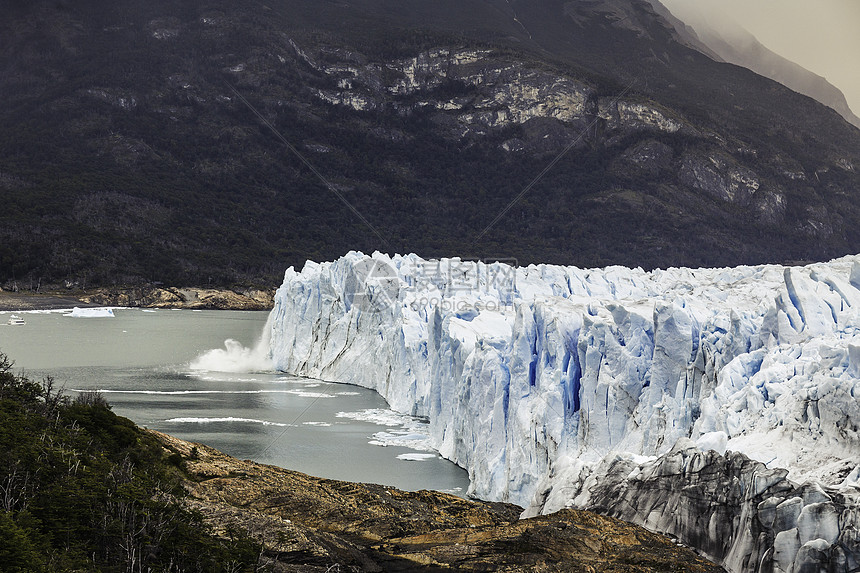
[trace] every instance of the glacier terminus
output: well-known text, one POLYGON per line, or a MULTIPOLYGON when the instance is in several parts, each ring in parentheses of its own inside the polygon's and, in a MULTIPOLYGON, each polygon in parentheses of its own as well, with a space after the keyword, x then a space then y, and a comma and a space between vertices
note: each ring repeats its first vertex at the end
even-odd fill
POLYGON ((801 267, 770 265, 715 269, 674 268, 650 271, 617 267, 590 269, 545 265, 518 267, 497 263, 351 252, 333 263, 307 263, 300 272, 288 268, 268 324, 271 360, 279 371, 376 389, 396 411, 428 418, 434 448, 469 471, 471 496, 522 505, 526 517, 570 507, 597 510, 673 536, 734 572, 856 571, 860 565, 860 255, 801 267))

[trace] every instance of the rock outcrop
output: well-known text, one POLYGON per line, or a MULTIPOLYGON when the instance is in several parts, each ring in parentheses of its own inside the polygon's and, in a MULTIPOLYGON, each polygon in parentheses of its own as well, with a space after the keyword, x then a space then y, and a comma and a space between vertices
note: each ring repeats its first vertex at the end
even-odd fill
POLYGON ((238 310, 267 310, 273 307, 273 290, 250 289, 240 292, 219 289, 139 287, 123 289, 100 289, 79 298, 82 302, 104 306, 199 309, 238 310))
POLYGON ((379 485, 353 483, 317 478, 280 468, 234 459, 209 447, 153 432, 169 451, 180 455, 189 479, 185 481, 187 507, 199 512, 218 535, 229 536, 243 530, 263 543, 263 564, 273 571, 435 571, 455 569, 465 571, 608 571, 621 572, 682 571, 715 573, 723 570, 669 539, 628 523, 587 512, 569 510, 530 519, 517 519, 522 509, 510 504, 469 501, 450 495, 431 491, 403 492, 379 485))
POLYGON ((412 58, 387 61, 368 61, 367 57, 352 50, 332 48, 302 49, 291 39, 291 45, 303 62, 331 82, 332 88, 314 90, 316 97, 327 103, 349 107, 356 111, 389 110, 406 116, 420 110, 435 110, 434 121, 456 139, 483 137, 511 126, 529 124, 526 141, 506 142, 501 147, 506 151, 552 152, 572 142, 583 144, 598 132, 606 135, 607 146, 637 132, 699 135, 698 131, 675 113, 651 103, 618 98, 599 98, 596 89, 573 77, 537 68, 489 50, 439 48, 423 52, 412 58))
POLYGON ((42 310, 72 308, 76 306, 93 307, 99 306, 120 307, 164 308, 204 310, 242 310, 259 311, 272 309, 274 302, 274 289, 246 289, 241 291, 218 289, 161 287, 130 287, 128 288, 102 288, 85 291, 50 291, 46 293, 37 293, 30 291, 7 292, 0 288, 0 310, 42 310))
POLYGON ((858 540, 857 525, 860 521, 860 491, 823 487, 814 483, 799 485, 788 480, 786 470, 772 469, 739 453, 727 452, 724 456, 714 450, 702 451, 691 441, 682 439, 669 454, 643 463, 622 457, 605 461, 583 480, 568 484, 568 494, 576 497, 567 504, 573 507, 584 507, 675 536, 734 571, 769 571, 786 573, 823 570, 844 572, 857 570, 858 540))

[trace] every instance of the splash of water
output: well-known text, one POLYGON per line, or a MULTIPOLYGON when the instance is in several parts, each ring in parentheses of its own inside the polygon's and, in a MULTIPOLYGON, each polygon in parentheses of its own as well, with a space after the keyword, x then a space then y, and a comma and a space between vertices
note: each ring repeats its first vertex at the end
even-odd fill
POLYGON ((253 347, 246 347, 236 340, 228 339, 224 341, 224 348, 208 350, 200 355, 190 363, 189 368, 194 371, 202 371, 236 373, 268 372, 274 369, 270 353, 271 328, 272 324, 272 314, 270 314, 260 338, 253 347))

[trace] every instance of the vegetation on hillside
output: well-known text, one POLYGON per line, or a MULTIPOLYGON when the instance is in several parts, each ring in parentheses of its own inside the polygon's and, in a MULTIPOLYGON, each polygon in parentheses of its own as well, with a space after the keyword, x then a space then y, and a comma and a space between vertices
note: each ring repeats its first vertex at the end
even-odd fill
POLYGON ((115 415, 98 394, 84 394, 73 401, 56 390, 49 379, 39 383, 13 373, 11 361, 0 352, 0 571, 7 573, 49 573, 79 571, 111 573, 144 571, 159 572, 229 572, 254 571, 260 546, 239 532, 229 541, 211 535, 200 518, 182 507, 181 460, 177 454, 167 455, 161 445, 127 419, 115 415))

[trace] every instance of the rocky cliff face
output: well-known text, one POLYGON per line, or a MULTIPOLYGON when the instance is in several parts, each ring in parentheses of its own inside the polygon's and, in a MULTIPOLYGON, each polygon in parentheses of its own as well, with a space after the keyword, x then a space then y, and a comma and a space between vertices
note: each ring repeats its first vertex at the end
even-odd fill
POLYGON ((739 453, 720 454, 713 450, 703 451, 690 441, 680 441, 668 454, 642 464, 629 458, 609 460, 569 484, 564 495, 573 499, 565 503, 569 507, 584 507, 675 536, 733 571, 796 573, 807 571, 846 572, 856 570, 860 553, 860 538, 857 527, 860 522, 860 494, 856 489, 832 488, 811 483, 800 485, 787 479, 787 470, 772 469, 739 453))
MULTIPOLYGON (((486 144, 488 139, 506 153, 537 155, 556 152, 567 147, 585 148, 596 145, 605 149, 622 148, 609 167, 609 172, 633 185, 659 181, 683 187, 700 196, 693 200, 713 201, 729 210, 742 209, 751 225, 785 225, 789 187, 808 178, 803 169, 767 168, 762 176, 756 149, 745 146, 733 148, 729 142, 686 118, 678 111, 635 96, 600 97, 597 89, 590 83, 562 73, 553 73, 495 50, 476 50, 440 48, 422 52, 414 58, 376 61, 357 51, 313 44, 302 49, 292 38, 290 44, 302 61, 319 74, 333 88, 316 88, 313 93, 320 101, 358 111, 389 112, 404 116, 423 113, 449 138, 466 145, 486 144), (683 147, 669 146, 654 139, 684 141, 683 147), (514 129, 517 135, 506 138, 514 129)), ((835 231, 832 213, 822 205, 795 229, 800 233, 831 236, 835 231)), ((778 166, 787 160, 777 155, 770 160, 778 166)), ((853 163, 842 168, 853 169, 853 163)))
POLYGON ((440 48, 423 52, 412 58, 389 61, 368 61, 367 56, 351 50, 314 46, 303 50, 291 39, 290 44, 302 60, 332 83, 338 85, 336 89, 316 89, 314 95, 326 103, 346 106, 356 111, 385 110, 407 115, 423 110, 435 110, 433 121, 447 130, 449 136, 457 140, 480 138, 507 128, 529 124, 532 128, 525 131, 526 140, 511 139, 500 143, 504 151, 551 152, 571 143, 585 144, 599 132, 611 142, 642 132, 699 135, 696 129, 675 113, 653 104, 621 98, 599 98, 597 90, 587 83, 565 74, 553 73, 496 51, 440 48))
POLYGON ((229 536, 243 530, 263 543, 262 565, 276 572, 303 571, 438 571, 455 569, 465 571, 608 571, 619 572, 680 571, 716 573, 723 570, 664 537, 615 519, 570 509, 553 515, 524 520, 517 519, 522 509, 509 504, 468 501, 446 494, 427 491, 404 492, 378 485, 350 483, 316 478, 288 470, 234 459, 213 449, 154 432, 168 450, 180 455, 189 478, 184 484, 188 494, 185 504, 202 514, 218 535, 229 536))

